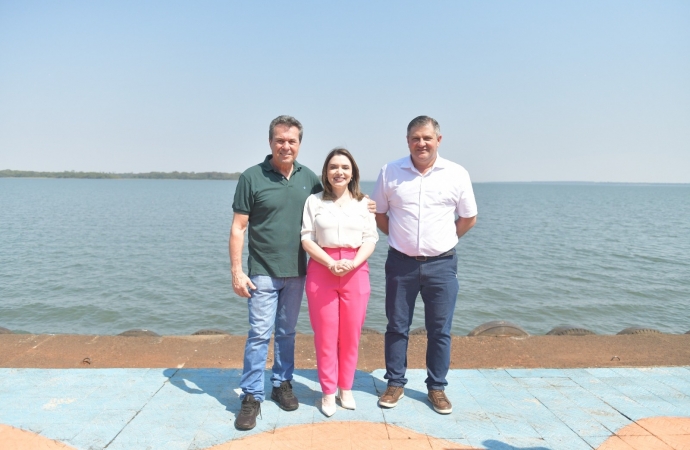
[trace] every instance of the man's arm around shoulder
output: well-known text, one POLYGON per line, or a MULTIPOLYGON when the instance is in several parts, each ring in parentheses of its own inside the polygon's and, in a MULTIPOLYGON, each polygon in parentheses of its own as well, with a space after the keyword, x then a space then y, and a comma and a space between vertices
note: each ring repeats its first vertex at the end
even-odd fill
POLYGON ((242 252, 244 244, 244 236, 247 229, 249 216, 245 214, 235 212, 233 218, 229 241, 229 250, 230 258, 233 289, 236 294, 242 297, 249 298, 250 294, 248 288, 253 289, 257 288, 243 271, 242 266, 242 252))
POLYGON ((376 213, 375 216, 376 223, 379 230, 386 235, 390 234, 389 233, 389 218, 387 214, 385 213, 376 213))
POLYGON ((456 234, 459 239, 465 234, 476 224, 477 216, 475 216, 468 218, 460 217, 455 221, 456 229, 456 234))

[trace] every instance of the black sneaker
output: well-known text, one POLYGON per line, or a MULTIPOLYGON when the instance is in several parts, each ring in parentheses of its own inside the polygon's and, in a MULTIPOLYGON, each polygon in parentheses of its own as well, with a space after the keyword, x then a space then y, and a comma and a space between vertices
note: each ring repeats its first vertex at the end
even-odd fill
POLYGON ((278 388, 273 387, 271 397, 271 399, 277 402, 280 408, 286 411, 292 411, 297 409, 299 405, 297 397, 294 395, 290 381, 283 381, 278 388))
POLYGON ((246 394, 241 404, 241 410, 235 420, 235 427, 239 430, 250 430, 256 426, 256 418, 260 413, 260 402, 256 400, 252 394, 246 394))

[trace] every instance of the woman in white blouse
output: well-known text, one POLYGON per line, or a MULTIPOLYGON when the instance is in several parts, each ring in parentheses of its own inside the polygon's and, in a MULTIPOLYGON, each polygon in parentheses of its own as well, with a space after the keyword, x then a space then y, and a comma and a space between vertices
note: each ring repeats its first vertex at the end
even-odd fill
POLYGON ((343 148, 336 148, 329 153, 323 167, 322 174, 323 192, 309 197, 305 203, 301 236, 303 247, 310 256, 307 270, 306 287, 311 325, 314 331, 318 375, 323 394, 321 411, 328 417, 336 413, 336 390, 342 407, 348 409, 355 409, 355 402, 351 391, 358 358, 358 347, 370 292, 368 265, 366 261, 373 251, 378 237, 374 215, 368 211, 368 201, 361 192, 359 186, 359 170, 350 152, 343 148))

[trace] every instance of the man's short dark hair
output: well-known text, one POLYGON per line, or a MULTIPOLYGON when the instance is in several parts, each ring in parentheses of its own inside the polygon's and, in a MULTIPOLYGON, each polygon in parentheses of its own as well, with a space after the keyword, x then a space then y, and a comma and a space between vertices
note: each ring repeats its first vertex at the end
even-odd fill
POLYGON ((412 129, 430 124, 433 126, 435 133, 437 137, 441 135, 441 131, 440 126, 436 120, 428 116, 423 115, 415 118, 408 124, 407 131, 408 137, 412 129))
POLYGON ((269 141, 273 141, 274 132, 274 128, 279 125, 283 125, 288 126, 288 128, 294 127, 298 128, 299 132, 299 140, 301 144, 303 133, 303 126, 298 120, 291 116, 287 115, 281 115, 272 120, 269 127, 269 141))

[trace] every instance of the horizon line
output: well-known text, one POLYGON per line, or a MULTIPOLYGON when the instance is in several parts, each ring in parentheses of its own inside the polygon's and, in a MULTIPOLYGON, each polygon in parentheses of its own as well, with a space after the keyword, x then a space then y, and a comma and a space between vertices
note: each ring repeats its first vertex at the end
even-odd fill
MULTIPOLYGON (((72 174, 78 175, 81 174, 107 175, 102 178, 78 178, 81 179, 119 179, 112 176, 132 175, 136 176, 141 175, 153 174, 166 175, 178 174, 182 175, 189 174, 194 174, 198 175, 207 174, 217 174, 223 176, 238 176, 241 172, 202 171, 204 172, 189 171, 179 171, 165 172, 159 171, 137 172, 114 172, 80 171, 69 170, 61 171, 41 171, 21 170, 5 169, 0 171, 0 178, 21 178, 64 179, 75 179, 78 177, 62 177, 40 176, 43 175, 72 174), (42 174, 34 176, 26 175, 13 176, 10 172, 20 172, 36 174, 42 174)), ((507 181, 473 181, 472 184, 573 184, 588 185, 599 184, 622 185, 690 185, 690 182, 658 182, 654 181, 650 182, 638 181, 590 181, 568 180, 514 181, 509 180, 507 181)), ((225 179, 191 179, 191 181, 238 181, 227 178, 225 179)), ((140 177, 131 179, 177 179, 175 178, 147 178, 140 177)), ((359 182, 374 182, 377 180, 363 180, 359 182)), ((186 179, 179 179, 183 181, 186 179)))

